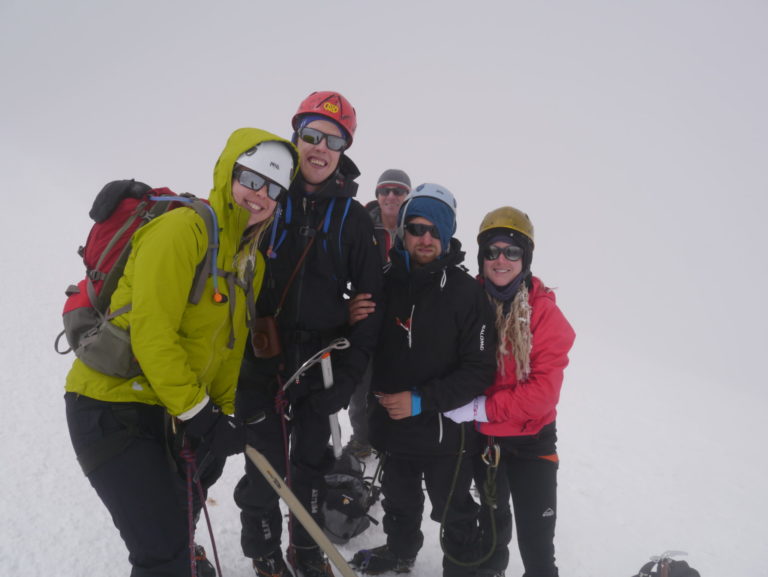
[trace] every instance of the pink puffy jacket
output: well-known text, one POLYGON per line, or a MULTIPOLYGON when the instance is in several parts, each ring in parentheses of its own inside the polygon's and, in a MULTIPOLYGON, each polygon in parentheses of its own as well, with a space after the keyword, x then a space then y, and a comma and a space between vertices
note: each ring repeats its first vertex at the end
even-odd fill
POLYGON ((540 279, 533 277, 533 285, 529 293, 529 302, 532 308, 531 327, 533 337, 530 363, 531 371, 526 381, 518 382, 515 373, 516 362, 511 352, 505 359, 506 374, 497 371, 493 385, 486 389, 486 411, 489 423, 478 423, 478 430, 485 435, 501 437, 535 435, 546 425, 554 421, 565 369, 569 362, 568 354, 575 340, 575 332, 556 304, 555 293, 543 285, 540 279))

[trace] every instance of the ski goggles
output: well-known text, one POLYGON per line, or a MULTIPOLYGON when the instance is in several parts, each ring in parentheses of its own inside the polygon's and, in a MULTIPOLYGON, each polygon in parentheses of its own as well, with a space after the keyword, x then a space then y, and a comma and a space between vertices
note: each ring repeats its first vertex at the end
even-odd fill
POLYGON ((509 261, 519 261, 523 256, 524 252, 521 247, 514 245, 503 246, 503 247, 492 245, 483 249, 482 255, 485 260, 490 260, 492 261, 498 259, 501 254, 509 261))
POLYGON ((391 186, 387 186, 376 189, 376 194, 382 196, 386 196, 392 194, 398 197, 402 197, 408 194, 408 190, 404 188, 400 187, 391 186))
POLYGON ((407 232, 412 235, 417 237, 421 237, 428 233, 435 239, 440 239, 438 226, 434 225, 429 225, 418 223, 407 223, 404 228, 407 232))
POLYGON ((237 179, 238 182, 245 187, 255 191, 259 190, 266 185, 267 187, 267 196, 273 200, 277 200, 284 189, 282 186, 270 181, 261 175, 246 169, 240 169, 237 179))
POLYGON ((347 142, 344 137, 328 134, 313 128, 308 127, 304 127, 299 129, 297 133, 300 139, 303 141, 313 145, 319 145, 325 138, 328 149, 334 151, 343 151, 347 146, 347 142))

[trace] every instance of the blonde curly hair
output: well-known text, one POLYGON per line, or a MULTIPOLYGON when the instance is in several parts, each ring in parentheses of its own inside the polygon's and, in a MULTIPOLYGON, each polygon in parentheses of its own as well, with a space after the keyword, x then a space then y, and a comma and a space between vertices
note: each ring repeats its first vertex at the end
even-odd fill
POLYGON ((530 373, 530 355, 532 346, 531 317, 532 310, 529 301, 529 293, 525 282, 523 282, 514 297, 507 313, 504 312, 504 302, 495 298, 489 294, 488 298, 495 309, 495 323, 498 335, 498 341, 496 354, 498 369, 502 375, 506 375, 505 359, 511 348, 516 364, 515 368, 517 381, 521 382, 527 379, 530 373))

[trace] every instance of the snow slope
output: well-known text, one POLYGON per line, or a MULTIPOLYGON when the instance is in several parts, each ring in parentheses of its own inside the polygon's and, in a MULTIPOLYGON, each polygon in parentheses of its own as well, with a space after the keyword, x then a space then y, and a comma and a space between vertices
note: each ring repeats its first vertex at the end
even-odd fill
MULTIPOLYGON (((688 550, 690 563, 706 576, 767 575, 764 520, 768 515, 764 486, 768 468, 757 443, 764 438, 761 415, 765 408, 766 392, 745 392, 723 383, 706 383, 676 369, 643 362, 609 341, 597 339, 582 327, 567 371, 559 418, 561 464, 557 545, 559 565, 564 576, 629 576, 651 555, 670 549, 688 550)), ((0 406, 0 508, 2 515, 0 554, 1 574, 28 577, 44 575, 117 577, 129 573, 124 547, 108 515, 77 466, 68 438, 62 400, 62 382, 71 360, 54 354, 51 341, 58 330, 63 288, 80 273, 77 257, 69 250, 78 243, 69 218, 78 219, 81 208, 57 199, 36 209, 40 222, 46 223, 45 238, 32 236, 21 250, 2 249, 3 270, 30 272, 2 276, 1 312, 5 328, 0 385, 5 400, 0 406), (19 281, 36 277, 19 292, 19 281), (45 274, 29 263, 45 263, 45 274)), ((239 518, 230 494, 243 469, 242 457, 232 457, 221 480, 211 492, 209 506, 225 577, 250 575, 248 564, 239 551, 239 518)), ((433 576, 440 566, 436 523, 425 520, 426 544, 413 572, 414 577, 433 576)), ((357 549, 382 543, 381 528, 374 527, 340 550, 349 559, 357 549)), ((25 225, 15 219, 2 223, 11 238, 21 238, 25 225)), ((508 576, 522 573, 518 558, 513 554, 508 576)), ((348 422, 344 415, 341 422, 348 432, 348 422)))
MULTIPOLYGON (((146 0, 116 3, 93 0, 2 0, 0 10, 0 318, 0 576, 118 577, 128 574, 127 555, 107 513, 77 466, 68 438, 63 407, 63 380, 71 360, 53 353, 65 287, 83 274, 74 249, 85 240, 91 199, 107 180, 130 177, 206 196, 214 161, 232 129, 254 125, 289 137, 289 121, 300 99, 314 90, 339 89, 356 106, 360 124, 349 156, 361 167, 359 199, 369 201, 378 175, 387 168, 404 168, 415 182, 437 182, 449 187, 458 199, 458 233, 474 271, 476 226, 487 211, 507 203, 528 211, 536 226, 535 272, 558 291, 558 301, 578 333, 560 404, 558 556, 562 577, 630 577, 650 555, 681 548, 704 577, 768 577, 765 435, 768 266, 765 237, 768 135, 768 81, 765 74, 767 3, 751 0, 547 1, 493 0, 477 6, 453 0, 389 0, 375 5, 339 0, 319 6, 304 0, 289 2, 146 0)), ((211 496, 210 508, 226 577, 252 575, 239 550, 239 520, 230 495, 242 469, 242 458, 233 458, 211 496)), ((414 577, 437 574, 437 524, 426 520, 427 545, 417 560, 414 577)), ((383 540, 378 527, 342 549, 345 555, 383 540)), ((507 576, 522 574, 514 553, 507 576)))

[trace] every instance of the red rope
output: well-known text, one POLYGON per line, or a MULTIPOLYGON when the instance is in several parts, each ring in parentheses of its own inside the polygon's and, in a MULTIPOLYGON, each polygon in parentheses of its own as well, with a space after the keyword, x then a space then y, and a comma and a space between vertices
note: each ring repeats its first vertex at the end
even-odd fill
MULTIPOLYGON (((289 439, 287 425, 286 411, 289 405, 283 386, 282 379, 278 373, 278 392, 275 398, 275 407, 276 411, 280 417, 283 439, 285 467, 286 474, 285 475, 286 484, 289 489, 292 489, 290 460, 289 443, 289 439)), ((293 546, 293 516, 289 512, 288 523, 289 547, 293 546)))
POLYGON ((187 507, 189 548, 190 554, 191 577, 197 577, 195 554, 194 537, 193 503, 192 480, 195 457, 194 453, 189 447, 188 441, 185 439, 183 447, 180 452, 180 456, 185 460, 186 464, 187 507))
MULTIPOLYGON (((187 503, 189 531, 189 540, 191 571, 191 577, 197 577, 197 569, 194 537, 195 529, 193 515, 193 501, 192 480, 197 473, 196 458, 195 452, 191 449, 188 439, 184 439, 183 447, 180 452, 180 456, 185 460, 186 464, 187 503)), ((206 502, 202 487, 202 482, 198 479, 195 484, 197 488, 198 494, 206 520, 218 576, 223 577, 209 513, 207 509, 206 502)))

